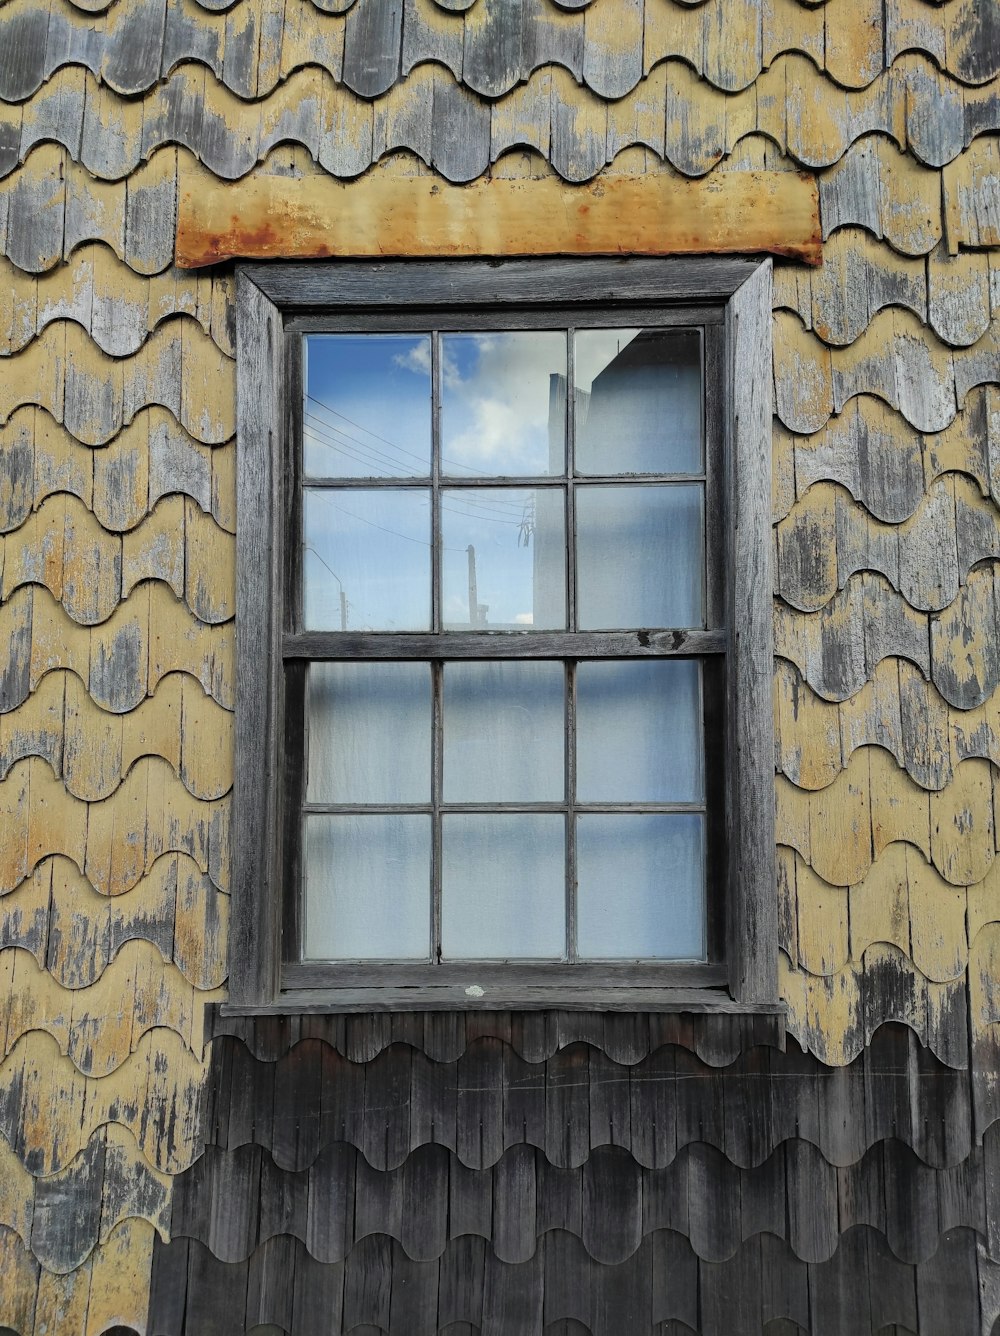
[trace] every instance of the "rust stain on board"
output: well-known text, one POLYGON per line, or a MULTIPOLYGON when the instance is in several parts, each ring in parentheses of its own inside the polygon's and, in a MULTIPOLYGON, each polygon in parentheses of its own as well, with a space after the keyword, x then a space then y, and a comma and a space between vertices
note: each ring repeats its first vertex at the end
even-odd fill
POLYGON ((394 178, 375 175, 345 184, 326 177, 288 178, 252 177, 235 184, 219 183, 205 173, 181 182, 176 263, 191 269, 232 258, 413 257, 509 256, 571 254, 668 254, 771 252, 817 265, 822 257, 817 184, 807 173, 765 172, 721 174, 706 180, 679 180, 671 175, 605 176, 576 187, 554 179, 488 179, 457 187, 431 177, 394 178))

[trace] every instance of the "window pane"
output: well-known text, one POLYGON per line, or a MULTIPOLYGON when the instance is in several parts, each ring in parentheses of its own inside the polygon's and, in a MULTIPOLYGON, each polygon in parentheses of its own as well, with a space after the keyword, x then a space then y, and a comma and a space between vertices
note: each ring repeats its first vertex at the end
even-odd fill
POLYGON ((701 340, 698 331, 655 329, 582 330, 576 334, 576 471, 591 474, 657 473, 699 473, 702 468, 702 399, 701 340))
POLYGON ((667 814, 586 814, 577 818, 578 890, 578 953, 582 959, 704 959, 704 818, 699 814, 671 813, 667 814))
POLYGON ((314 814, 304 817, 305 867, 304 958, 316 960, 351 959, 428 959, 430 934, 430 876, 431 818, 421 815, 370 815, 358 816, 314 814))
POLYGON ((431 628, 430 493, 422 489, 341 490, 308 488, 304 493, 303 611, 305 629, 401 631, 431 628))
POLYGON ((635 486, 579 486, 576 491, 578 542, 578 608, 580 629, 606 629, 636 627, 695 627, 703 624, 703 500, 702 483, 635 486))
POLYGON ((547 662, 455 663, 444 666, 444 800, 449 802, 562 801, 564 794, 564 670, 562 664, 547 662))
POLYGON ((441 500, 443 596, 443 621, 446 629, 557 629, 565 627, 565 539, 564 494, 562 488, 526 489, 444 489, 441 500))
POLYGON ((312 663, 308 670, 308 756, 307 801, 319 803, 430 803, 431 766, 431 671, 426 663, 312 663))
POLYGON ((431 428, 431 343, 429 335, 320 335, 305 338, 305 400, 303 410, 303 469, 306 477, 358 477, 429 476, 430 472, 431 428))
POLYGON ((565 822, 563 816, 546 814, 452 815, 443 816, 442 954, 450 959, 563 958, 565 949, 565 875, 564 864, 565 822))
POLYGON ((505 475, 512 476, 560 474, 564 471, 567 344, 565 332, 530 331, 526 332, 456 334, 442 336, 442 384, 441 433, 442 472, 455 476, 505 475))
POLYGON ((576 717, 577 735, 577 799, 582 802, 700 802, 704 797, 699 663, 687 660, 659 661, 582 662, 577 669, 576 717))

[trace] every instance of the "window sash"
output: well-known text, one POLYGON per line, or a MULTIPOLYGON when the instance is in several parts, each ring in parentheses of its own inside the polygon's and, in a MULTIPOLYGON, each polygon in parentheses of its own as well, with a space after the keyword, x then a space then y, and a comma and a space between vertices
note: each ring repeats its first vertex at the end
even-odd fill
MULTIPOLYGON (((441 492, 451 489, 509 487, 566 490, 566 627, 577 626, 576 561, 570 559, 578 540, 575 494, 579 487, 703 484, 703 627, 720 631, 725 625, 728 520, 724 388, 726 377, 723 314, 719 306, 634 306, 624 302, 595 308, 548 306, 533 310, 494 308, 449 311, 339 312, 326 317, 294 317, 285 322, 285 370, 289 388, 286 427, 289 438, 284 470, 284 521, 289 540, 286 551, 283 615, 283 654, 297 656, 316 643, 311 636, 346 633, 303 630, 302 524, 304 490, 386 490, 430 489, 432 493, 431 566, 431 627, 441 627, 441 492), (649 475, 579 474, 575 468, 576 428, 575 393, 567 393, 565 473, 559 475, 497 475, 470 477, 443 475, 440 467, 441 335, 453 330, 495 332, 554 329, 567 332, 567 386, 575 384, 575 330, 616 327, 627 321, 630 327, 702 330, 703 466, 699 472, 649 475), (304 447, 303 404, 305 400, 303 340, 309 333, 392 333, 423 332, 432 334, 432 466, 430 474, 411 478, 303 477, 302 463, 304 447)), ((343 640, 344 654, 380 654, 374 646, 343 640)), ((693 652, 726 652, 723 644, 693 652)), ((396 632, 373 633, 401 641, 396 632)), ((447 630, 448 637, 466 633, 447 630)), ((531 637, 549 633, 532 630, 531 637)))
MULTIPOLYGON (((565 961, 515 961, 502 965, 504 975, 530 965, 533 974, 576 981, 649 969, 661 983, 666 970, 680 969, 685 980, 718 983, 725 936, 725 779, 722 766, 709 764, 709 751, 721 756, 727 634, 724 626, 725 528, 718 510, 724 497, 721 402, 723 342, 719 310, 606 308, 517 312, 518 320, 507 319, 510 312, 412 313, 289 322, 286 359, 291 390, 292 468, 286 472, 286 521, 296 559, 286 581, 285 622, 281 651, 286 670, 288 717, 299 721, 301 743, 292 742, 286 789, 285 851, 286 879, 283 987, 299 987, 304 977, 326 985, 382 979, 440 983, 454 973, 493 971, 496 963, 432 959, 426 962, 304 960, 305 869, 303 856, 305 816, 312 813, 426 812, 432 816, 431 953, 439 950, 442 930, 442 817, 449 812, 549 812, 565 816, 565 961), (707 785, 704 804, 576 804, 571 776, 564 802, 556 804, 443 804, 440 798, 441 752, 440 680, 442 663, 464 660, 556 659, 571 663, 586 659, 623 659, 643 657, 697 657, 719 669, 704 673, 712 697, 701 734, 707 785), (564 472, 554 475, 441 476, 441 337, 450 330, 554 329, 566 332, 566 386, 575 386, 575 330, 613 327, 627 323, 629 327, 701 329, 702 469, 694 474, 580 475, 575 468, 575 392, 566 393, 564 472), (557 489, 564 493, 567 623, 572 629, 577 618, 575 493, 578 486, 671 486, 686 482, 703 484, 701 555, 704 626, 606 631, 446 630, 441 629, 441 493, 448 489, 512 486, 557 489), (575 958, 577 899, 576 812, 663 812, 688 810, 706 814, 703 899, 705 959, 680 962, 582 961, 575 958), (423 806, 305 803, 305 666, 319 660, 427 661, 434 667, 434 800, 423 806), (431 547, 432 625, 440 629, 423 632, 302 630, 302 547, 304 496, 313 489, 428 489, 433 496, 431 547), (403 330, 431 334, 431 472, 410 478, 303 476, 304 424, 304 339, 308 333, 393 333, 403 330)), ((567 765, 574 758, 567 719, 567 765)))
MULTIPOLYGON (((307 777, 324 772, 313 772, 308 729, 302 734, 303 770, 299 778, 298 807, 301 817, 297 833, 299 847, 306 848, 305 829, 310 816, 429 816, 432 839, 428 877, 427 955, 431 964, 456 956, 443 956, 444 826, 450 816, 545 814, 563 818, 564 851, 563 864, 563 958, 569 962, 600 959, 600 952, 581 953, 578 932, 578 883, 582 868, 577 852, 578 818, 599 815, 639 816, 684 814, 701 816, 701 880, 698 910, 702 919, 701 948, 689 955, 657 956, 655 952, 625 956, 613 952, 606 959, 617 964, 633 961, 706 960, 713 947, 706 925, 710 886, 707 850, 710 843, 713 863, 718 863, 718 846, 726 840, 717 802, 708 811, 713 789, 706 743, 717 753, 718 707, 705 693, 719 694, 719 674, 696 659, 687 661, 699 664, 691 715, 696 751, 691 758, 698 771, 697 793, 668 796, 670 786, 657 797, 633 798, 582 795, 578 780, 578 764, 588 725, 599 724, 599 715, 580 716, 577 690, 579 662, 549 662, 558 672, 561 707, 558 728, 562 751, 560 796, 544 800, 484 798, 457 801, 447 797, 446 753, 449 735, 447 704, 449 695, 442 661, 431 661, 427 680, 426 717, 421 716, 419 727, 428 729, 430 746, 425 757, 427 796, 418 800, 379 800, 309 796, 307 777)), ((292 958, 322 962, 321 953, 310 949, 304 922, 310 902, 304 879, 300 897, 306 909, 296 916, 298 948, 292 958)), ((332 965, 350 957, 347 953, 326 959, 332 965)), ((670 765, 670 753, 663 751, 662 767, 670 765)), ((544 956, 555 964, 559 959, 549 950, 544 956)), ((530 950, 517 958, 532 959, 530 950)), ((308 701, 304 713, 312 714, 308 701)))

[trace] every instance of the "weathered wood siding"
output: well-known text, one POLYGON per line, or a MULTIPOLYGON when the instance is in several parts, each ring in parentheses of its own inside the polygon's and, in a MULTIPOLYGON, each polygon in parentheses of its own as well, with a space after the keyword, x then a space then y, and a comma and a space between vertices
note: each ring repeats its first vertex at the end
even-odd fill
POLYGON ((0 1324, 20 1333, 230 1333, 263 1323, 299 1336, 344 1330, 608 1333, 659 1331, 864 1333, 889 1325, 923 1333, 990 1332, 1000 1309, 1000 810, 1000 7, 995 0, 243 0, 8 0, 0 6, 0 907, 0 1324), (233 691, 235 414, 232 271, 173 267, 179 188, 253 177, 549 177, 554 185, 653 172, 680 179, 787 169, 817 178, 825 264, 775 263, 775 693, 781 987, 795 1041, 783 1054, 747 1027, 582 1017, 311 1022, 241 1024, 204 1045, 204 1009, 225 986, 233 691))

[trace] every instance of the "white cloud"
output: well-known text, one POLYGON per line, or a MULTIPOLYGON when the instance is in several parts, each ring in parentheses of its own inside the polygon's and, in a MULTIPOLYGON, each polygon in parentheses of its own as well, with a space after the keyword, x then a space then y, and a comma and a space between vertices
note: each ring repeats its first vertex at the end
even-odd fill
POLYGON ((565 336, 544 332, 446 336, 445 392, 442 418, 443 456, 468 470, 490 473, 545 473, 549 456, 549 410, 552 375, 566 376, 565 336))
POLYGON ((395 365, 402 369, 426 375, 430 373, 431 365, 431 357, 430 340, 423 338, 413 343, 405 353, 395 354, 392 360, 395 365))

